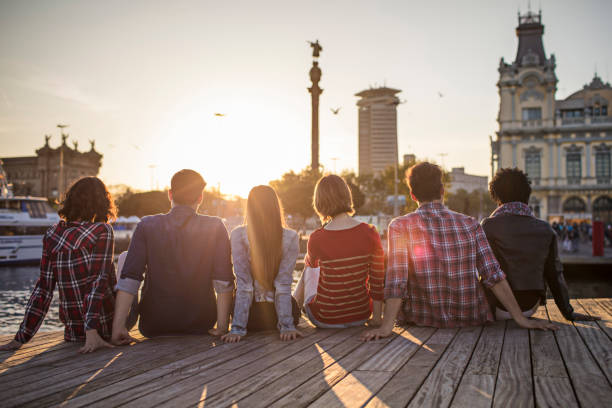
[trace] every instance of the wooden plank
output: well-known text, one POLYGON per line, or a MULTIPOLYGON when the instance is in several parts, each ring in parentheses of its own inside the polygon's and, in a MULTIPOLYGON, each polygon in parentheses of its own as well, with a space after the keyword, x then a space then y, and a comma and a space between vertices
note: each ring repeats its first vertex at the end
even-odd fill
MULTIPOLYGON (((354 351, 363 344, 356 336, 354 336, 328 350, 321 350, 320 355, 298 368, 270 383, 260 388, 250 395, 245 398, 238 400, 238 405, 248 407, 266 407, 270 405, 306 382, 315 376, 322 375, 322 371, 334 364, 354 351)), ((362 332, 360 328, 357 333, 362 332)))
MULTIPOLYGON (((350 328, 352 329, 341 330, 329 337, 301 351, 261 372, 255 376, 248 378, 225 390, 213 395, 209 394, 206 399, 206 405, 215 406, 228 406, 252 394, 266 385, 284 376, 290 375, 293 370, 299 369, 303 370, 304 365, 314 360, 319 362, 319 372, 323 369, 321 361, 321 355, 329 353, 337 346, 344 343, 355 348, 359 345, 360 341, 358 336, 363 330, 363 328, 350 328)), ((262 406, 260 402, 256 405, 262 406)))
POLYGON ((456 389, 468 364, 482 331, 482 326, 474 327, 462 328, 452 342, 431 372, 410 403, 407 407, 438 406, 448 406, 453 398, 456 389))
POLYGON ((504 407, 508 406, 508 402, 512 400, 512 405, 518 407, 534 407, 533 383, 532 378, 529 335, 528 330, 520 328, 514 321, 508 321, 507 323, 498 376, 493 399, 493 407, 504 407))
POLYGON ((607 402, 612 400, 612 389, 605 376, 599 368, 574 326, 564 318, 550 299, 547 304, 547 309, 550 320, 558 324, 559 328, 554 334, 579 403, 581 406, 590 407, 596 407, 601 406, 607 402))
POLYGON ((598 303, 605 309, 608 311, 608 314, 612 314, 612 298, 595 298, 594 300, 598 303))
POLYGON ((240 358, 245 354, 253 351, 265 344, 270 339, 249 337, 249 341, 237 343, 220 344, 206 350, 199 352, 195 350, 185 358, 179 358, 159 367, 154 361, 149 367, 143 367, 142 372, 138 374, 128 371, 120 373, 123 375, 108 376, 87 384, 78 394, 66 399, 66 406, 76 407, 115 406, 126 400, 126 394, 134 398, 138 395, 133 395, 137 390, 143 392, 142 388, 152 381, 157 381, 157 385, 169 385, 188 375, 211 369, 233 358, 240 358))
MULTIPOLYGON (((147 398, 152 398, 154 393, 169 387, 180 387, 181 382, 196 375, 201 379, 213 379, 230 370, 224 369, 234 358, 245 364, 260 357, 262 353, 269 352, 271 348, 282 349, 282 345, 275 344, 271 345, 276 339, 275 337, 254 335, 249 334, 246 339, 236 344, 247 348, 244 354, 242 349, 233 344, 229 352, 225 354, 224 358, 214 359, 210 363, 206 361, 192 364, 189 360, 184 366, 181 362, 168 364, 172 369, 176 363, 176 369, 168 370, 165 366, 143 373, 145 381, 140 381, 144 378, 138 375, 127 381, 122 380, 120 383, 126 382, 126 389, 122 392, 115 393, 115 389, 122 390, 122 385, 117 388, 113 385, 107 386, 100 391, 106 390, 110 392, 103 398, 87 405, 93 407, 99 407, 116 406, 126 404, 141 397, 150 396, 147 398), (255 343, 255 347, 250 346, 255 343), (138 385, 134 386, 135 381, 138 385)), ((77 405, 78 401, 76 397, 75 400, 77 405)))
MULTIPOLYGON (((602 371, 607 378, 609 383, 612 385, 612 342, 608 336, 602 331, 597 323, 592 321, 575 321, 573 323, 584 342, 602 371)), ((587 314, 586 310, 577 302, 572 299, 571 303, 577 313, 587 314)))
POLYGON ((399 370, 379 391, 365 406, 369 408, 376 407, 404 407, 410 402, 428 376, 445 352, 459 331, 458 329, 438 329, 415 354, 407 363, 402 366, 399 370))
MULTIPOLYGON (((59 336, 62 340, 58 340, 58 335, 56 339, 34 347, 28 347, 29 343, 6 359, 0 365, 0 378, 9 374, 13 378, 18 378, 27 374, 22 371, 31 370, 35 367, 51 365, 56 366, 61 360, 72 359, 79 355, 77 350, 84 344, 75 342, 63 342, 63 335, 59 336)), ((137 331, 129 333, 134 337, 139 340, 143 339, 142 335, 137 331)), ((38 378, 40 376, 40 370, 36 370, 38 378)))
MULTIPOLYGON (((567 371, 560 353, 553 333, 549 331, 545 331, 531 330, 530 335, 531 356, 532 360, 535 400, 537 407, 577 407, 578 405, 567 371)), ((541 306, 533 317, 545 320, 549 320, 545 306, 541 306)))
POLYGON ((457 407, 469 407, 473 408, 482 407, 490 407, 492 403, 501 355, 506 323, 505 321, 499 321, 489 326, 485 326, 471 358, 467 368, 463 376, 450 406, 457 407))
POLYGON ((588 314, 600 317, 602 319, 596 322, 600 328, 604 331, 609 338, 612 339, 612 314, 601 306, 598 302, 593 299, 578 299, 577 301, 584 309, 588 314))
POLYGON ((363 343, 348 355, 342 358, 318 374, 313 376, 308 380, 269 406, 272 407, 306 407, 343 379, 352 371, 403 332, 403 328, 396 327, 392 336, 387 338, 363 343))
POLYGON ((191 376, 163 389, 156 390, 152 393, 129 402, 127 406, 141 407, 159 403, 166 406, 184 406, 196 404, 205 397, 209 397, 256 375, 279 362, 288 358, 299 351, 312 345, 334 334, 337 330, 319 330, 294 342, 282 342, 275 335, 275 341, 257 350, 249 355, 249 359, 235 359, 219 366, 213 371, 191 376))
MULTIPOLYGON (((31 382, 15 384, 3 394, 3 403, 17 405, 22 405, 48 397, 54 401, 62 402, 66 397, 70 396, 95 380, 127 370, 133 370, 153 363, 158 364, 166 362, 201 348, 206 349, 210 347, 210 336, 194 336, 187 338, 181 338, 182 348, 178 351, 176 344, 178 338, 167 338, 152 340, 133 346, 102 350, 92 355, 78 355, 70 362, 69 366, 63 365, 52 376, 31 382)), ((55 370, 45 370, 45 374, 53 373, 55 370)))
POLYGON ((410 359, 435 332, 434 328, 412 327, 407 329, 350 373, 314 402, 311 406, 316 407, 341 406, 361 406, 373 397, 404 363, 410 359))
POLYGON ((360 407, 374 395, 393 376, 393 372, 389 371, 352 371, 339 382, 309 406, 315 408, 319 407, 323 408, 334 407, 360 407))
POLYGON ((435 333, 436 329, 429 327, 408 327, 394 339, 382 349, 357 368, 357 370, 364 371, 396 371, 407 362, 418 349, 435 333))

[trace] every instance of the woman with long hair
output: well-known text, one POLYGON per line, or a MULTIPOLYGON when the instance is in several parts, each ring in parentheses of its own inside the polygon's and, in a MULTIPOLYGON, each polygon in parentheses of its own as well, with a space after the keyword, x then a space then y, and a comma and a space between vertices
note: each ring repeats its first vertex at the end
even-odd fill
POLYGON ((116 209, 110 194, 102 181, 96 177, 86 177, 77 181, 69 188, 58 212, 62 220, 48 229, 43 239, 43 250, 40 267, 40 275, 27 305, 24 319, 13 341, 0 347, 3 350, 19 348, 33 337, 42 323, 52 300, 54 288, 58 286, 59 296, 59 316, 65 327, 64 340, 71 342, 85 342, 84 346, 78 350, 82 353, 92 352, 101 347, 113 347, 106 341, 111 337, 114 302, 113 289, 116 283, 113 260, 114 240, 113 230, 108 222, 116 218, 116 209))
POLYGON ((296 326, 299 322, 300 312, 296 302, 291 295, 291 286, 298 253, 298 236, 296 232, 285 227, 282 207, 275 191, 269 186, 261 185, 253 188, 248 195, 245 224, 233 230, 230 237, 233 262, 237 283, 234 311, 230 332, 221 338, 226 342, 238 342, 249 331, 271 330, 279 328, 281 341, 295 340, 299 335, 296 326))
POLYGON ((351 192, 345 180, 336 175, 329 175, 321 178, 316 184, 313 200, 313 205, 324 226, 313 232, 309 238, 304 272, 296 288, 295 296, 299 305, 303 305, 306 313, 313 324, 323 328, 342 328, 361 325, 369 321, 371 325, 380 325, 381 321, 384 281, 384 255, 379 234, 374 226, 360 222, 352 218, 354 212, 351 192))

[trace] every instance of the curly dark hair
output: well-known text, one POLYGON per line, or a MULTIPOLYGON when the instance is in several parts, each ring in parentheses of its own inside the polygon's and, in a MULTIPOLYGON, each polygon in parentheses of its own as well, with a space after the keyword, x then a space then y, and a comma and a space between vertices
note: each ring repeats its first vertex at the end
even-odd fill
POLYGON ((499 204, 502 204, 510 202, 521 202, 528 204, 529 198, 532 190, 531 187, 531 182, 523 171, 517 168, 501 168, 496 173, 489 185, 489 190, 491 198, 499 204))
POLYGON ((61 207, 57 214, 67 222, 79 221, 100 222, 108 222, 116 219, 117 210, 114 204, 113 200, 104 183, 98 177, 84 177, 73 183, 65 195, 64 199, 61 203, 61 207))
POLYGON ((428 162, 421 162, 410 167, 406 172, 407 183, 414 197, 420 202, 426 202, 440 199, 443 185, 442 180, 443 174, 439 166, 428 162))

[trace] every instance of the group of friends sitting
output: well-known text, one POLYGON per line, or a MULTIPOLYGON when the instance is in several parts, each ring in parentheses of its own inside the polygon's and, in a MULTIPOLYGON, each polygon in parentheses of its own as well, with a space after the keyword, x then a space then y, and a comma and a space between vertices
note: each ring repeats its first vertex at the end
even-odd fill
POLYGON ((206 183, 200 174, 192 170, 181 170, 172 177, 168 198, 173 206, 168 213, 144 217, 136 227, 128 251, 120 255, 115 273, 113 228, 109 223, 117 214, 107 187, 96 177, 81 178, 70 187, 58 213, 62 220, 45 232, 39 278, 26 307, 25 316, 14 339, 0 350, 18 349, 35 335, 48 311, 55 286, 59 292, 59 316, 65 327, 64 340, 85 343, 79 350, 84 353, 133 342, 129 332, 137 322, 143 336, 210 334, 230 343, 240 341, 248 332, 278 330, 282 341, 291 341, 301 336, 297 326, 303 313, 317 328, 365 327, 360 336, 365 341, 390 336, 396 323, 442 328, 481 325, 497 320, 514 319, 520 327, 555 331, 556 326, 546 320, 530 318, 545 301, 547 285, 564 317, 569 320, 592 320, 598 317, 576 313, 571 306, 559 256, 555 231, 545 222, 534 217, 528 205, 531 188, 527 176, 519 169, 500 169, 489 185, 491 196, 499 204, 496 210, 480 224, 473 218, 450 210, 443 205, 444 188, 441 168, 425 161, 408 169, 405 180, 419 209, 394 219, 388 227, 387 263, 379 234, 374 226, 355 220, 351 193, 346 181, 336 175, 324 175, 316 184, 312 203, 323 225, 309 236, 304 271, 292 294, 293 275, 299 252, 298 234, 285 226, 281 202, 271 186, 255 186, 248 195, 245 223, 228 233, 220 218, 197 214, 206 183))

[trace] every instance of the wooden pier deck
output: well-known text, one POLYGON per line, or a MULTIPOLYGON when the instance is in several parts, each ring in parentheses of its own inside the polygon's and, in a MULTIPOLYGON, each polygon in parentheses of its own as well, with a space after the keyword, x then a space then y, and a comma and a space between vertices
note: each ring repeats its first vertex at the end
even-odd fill
POLYGON ((276 333, 261 333, 248 336, 239 343, 226 345, 210 336, 171 337, 143 340, 138 344, 99 351, 88 355, 78 355, 78 345, 63 342, 61 332, 41 333, 19 351, 0 353, 0 406, 62 406, 71 407, 118 406, 147 407, 153 406, 258 407, 340 406, 393 407, 498 407, 515 406, 594 407, 609 406, 612 400, 612 298, 572 300, 577 312, 600 315, 603 321, 568 323, 551 301, 538 311, 538 316, 558 323, 560 328, 556 333, 521 330, 512 322, 498 322, 491 326, 459 329, 441 329, 410 327, 398 327, 390 338, 364 343, 357 338, 362 328, 342 330, 317 330, 305 321, 301 324, 305 337, 293 342, 281 342, 276 333))

